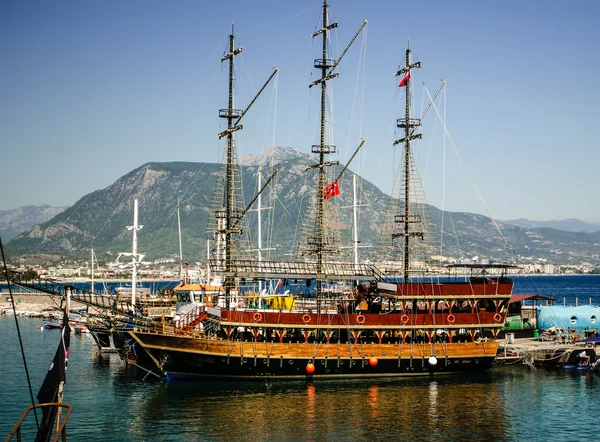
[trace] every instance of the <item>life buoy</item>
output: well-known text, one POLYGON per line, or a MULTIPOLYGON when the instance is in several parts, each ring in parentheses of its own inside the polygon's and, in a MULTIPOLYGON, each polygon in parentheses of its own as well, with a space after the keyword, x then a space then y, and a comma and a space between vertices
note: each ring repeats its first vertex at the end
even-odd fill
POLYGON ((307 314, 304 314, 302 318, 303 323, 306 324, 310 323, 311 321, 311 316, 307 314))
POLYGON ((363 325, 365 321, 365 317, 361 314, 362 315, 358 315, 356 319, 357 324, 362 325, 363 325))
POLYGON ((494 321, 498 323, 500 323, 502 320, 502 316, 498 313, 497 312, 494 316, 494 321))
POLYGON ((261 322, 262 320, 262 314, 258 312, 256 312, 253 316, 254 321, 257 322, 261 322))
POLYGON ((449 324, 454 324, 455 320, 455 316, 453 314, 449 314, 451 315, 448 315, 447 320, 449 324))
POLYGON ((404 314, 401 317, 401 321, 403 324, 407 324, 408 323, 410 319, 408 315, 404 314))

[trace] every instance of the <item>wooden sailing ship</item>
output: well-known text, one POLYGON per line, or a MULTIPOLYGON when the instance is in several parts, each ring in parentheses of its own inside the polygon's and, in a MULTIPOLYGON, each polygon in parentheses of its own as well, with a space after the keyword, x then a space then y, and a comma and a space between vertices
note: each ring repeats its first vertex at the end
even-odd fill
POLYGON ((233 108, 233 62, 241 48, 236 49, 234 33, 229 37, 229 51, 221 60, 229 62, 229 106, 219 113, 229 124, 219 137, 227 137, 226 160, 218 201, 211 227, 217 250, 210 262, 212 272, 223 277, 223 292, 209 305, 199 305, 193 310, 199 320, 190 322, 194 327, 174 327, 152 331, 130 331, 131 336, 167 378, 184 377, 218 379, 287 379, 434 375, 487 370, 495 359, 498 345, 495 339, 504 322, 505 313, 514 284, 503 272, 507 265, 470 266, 469 275, 461 279, 443 280, 439 278, 419 279, 412 274, 417 270, 410 251, 427 236, 426 217, 418 213, 424 204, 413 205, 411 199, 411 140, 422 136, 416 133, 421 120, 411 119, 409 92, 411 70, 420 68, 420 62, 412 63, 410 50, 406 50, 406 65, 395 74, 403 77, 401 85, 406 88, 406 115, 396 123, 405 136, 394 144, 404 144, 402 193, 391 201, 389 212, 395 227, 382 230, 381 243, 390 256, 382 252, 380 265, 349 263, 336 256, 335 232, 331 231, 327 216, 328 204, 337 191, 337 179, 328 184, 326 169, 337 162, 326 161, 327 156, 335 152, 335 146, 327 144, 325 111, 327 83, 336 77, 339 62, 366 23, 362 25, 339 59, 328 59, 327 48, 328 33, 338 25, 328 21, 328 5, 324 1, 322 26, 312 37, 322 37, 322 56, 314 64, 322 76, 309 86, 321 86, 320 143, 311 148, 320 161, 312 167, 317 173, 311 216, 305 224, 302 259, 294 262, 263 261, 244 256, 245 247, 238 245, 244 212, 235 189, 238 177, 235 166, 234 133, 242 127, 239 123, 245 112, 233 108), (274 295, 266 302, 264 296, 244 295, 244 284, 258 280, 303 281, 310 294, 274 295), (392 278, 399 268, 400 278, 392 278))

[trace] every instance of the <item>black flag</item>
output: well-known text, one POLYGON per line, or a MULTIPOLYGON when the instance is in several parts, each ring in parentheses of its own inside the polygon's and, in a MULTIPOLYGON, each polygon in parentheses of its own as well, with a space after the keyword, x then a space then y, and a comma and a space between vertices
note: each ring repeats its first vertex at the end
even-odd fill
MULTIPOLYGON (((68 321, 68 309, 65 309, 61 334, 61 340, 52 363, 37 396, 37 398, 40 403, 58 402, 59 396, 59 389, 60 383, 66 381, 66 373, 68 361, 70 344, 70 329, 68 321)), ((35 440, 37 442, 48 442, 51 437, 53 429, 56 423, 57 407, 44 407, 42 421, 35 440)))

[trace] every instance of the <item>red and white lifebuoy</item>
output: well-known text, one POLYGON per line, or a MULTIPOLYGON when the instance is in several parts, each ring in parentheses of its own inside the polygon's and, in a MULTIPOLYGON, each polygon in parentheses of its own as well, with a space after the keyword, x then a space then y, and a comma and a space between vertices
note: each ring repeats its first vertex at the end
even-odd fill
POLYGON ((494 316, 494 321, 498 323, 500 323, 502 320, 502 316, 498 313, 497 312, 494 316))
POLYGON ((262 320, 262 314, 258 312, 256 312, 253 316, 254 321, 257 322, 261 322, 262 320))
POLYGON ((449 324, 454 324, 456 318, 455 317, 453 314, 449 314, 451 315, 448 315, 447 320, 449 324))
POLYGON ((408 323, 410 319, 408 315, 404 314, 401 317, 401 321, 403 324, 407 324, 408 323))
POLYGON ((302 320, 304 324, 309 324, 311 321, 311 316, 307 314, 305 314, 302 316, 302 320))
POLYGON ((356 321, 358 325, 363 325, 365 322, 365 318, 362 314, 357 316, 356 321))

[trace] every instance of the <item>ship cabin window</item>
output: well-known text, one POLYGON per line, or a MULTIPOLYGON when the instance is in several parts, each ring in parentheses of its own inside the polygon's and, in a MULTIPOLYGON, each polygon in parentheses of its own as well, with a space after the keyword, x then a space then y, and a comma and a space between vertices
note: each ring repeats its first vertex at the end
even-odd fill
POLYGON ((187 303, 191 302, 190 297, 190 293, 188 292, 177 292, 177 302, 186 303, 187 303))
POLYGON ((570 319, 570 323, 572 324, 576 324, 578 320, 579 319, 575 316, 572 316, 570 319))
POLYGON ((597 319, 595 315, 593 315, 594 316, 591 316, 590 321, 593 325, 594 324, 596 323, 596 319, 597 319))
POLYGON ((483 329, 482 332, 483 338, 489 340, 493 340, 494 338, 492 330, 488 329, 483 329))
POLYGON ((460 302, 455 303, 456 309, 456 311, 453 310, 454 313, 462 313, 469 312, 471 311, 471 307, 468 300, 463 300, 462 302, 458 301, 460 302))
POLYGON ((437 343, 441 343, 448 342, 449 340, 449 336, 446 330, 440 329, 439 328, 433 336, 433 341, 437 343))
POLYGON ((439 313, 447 312, 449 309, 449 304, 442 300, 436 303, 436 312, 439 313))
POLYGON ((495 306, 493 300, 487 299, 482 299, 480 302, 480 310, 485 311, 495 311, 495 306))
POLYGON ((469 334, 466 329, 462 329, 461 327, 458 332, 456 337, 456 341, 459 342, 467 342, 471 341, 471 337, 469 334))

